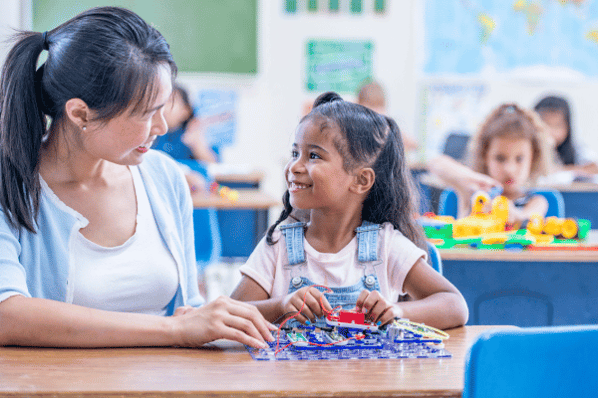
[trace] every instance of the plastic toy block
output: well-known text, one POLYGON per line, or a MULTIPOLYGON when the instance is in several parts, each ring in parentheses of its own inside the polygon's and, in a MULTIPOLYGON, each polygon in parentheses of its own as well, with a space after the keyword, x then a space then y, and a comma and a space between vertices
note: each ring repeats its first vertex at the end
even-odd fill
POLYGON ((453 234, 453 224, 445 224, 440 226, 424 226, 424 231, 427 237, 433 239, 444 239, 451 238, 453 234))
POLYGON ((356 311, 348 310, 340 310, 340 311, 328 314, 326 317, 326 324, 333 326, 349 328, 353 329, 366 330, 378 330, 378 326, 370 322, 365 320, 365 313, 356 311))

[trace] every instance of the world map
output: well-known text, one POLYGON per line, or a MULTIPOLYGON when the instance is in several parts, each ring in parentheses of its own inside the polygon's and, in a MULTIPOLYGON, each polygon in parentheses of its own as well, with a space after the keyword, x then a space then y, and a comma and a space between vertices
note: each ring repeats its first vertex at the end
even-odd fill
POLYGON ((425 0, 425 57, 423 71, 428 74, 482 74, 490 72, 509 72, 515 69, 545 66, 588 76, 598 76, 598 0, 510 0, 506 1, 490 0, 425 0))

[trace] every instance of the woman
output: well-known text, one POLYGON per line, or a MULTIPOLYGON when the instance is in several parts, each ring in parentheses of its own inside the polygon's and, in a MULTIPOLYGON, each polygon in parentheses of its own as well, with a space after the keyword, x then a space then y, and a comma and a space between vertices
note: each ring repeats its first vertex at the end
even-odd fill
POLYGON ((215 339, 228 338, 257 347, 263 346, 265 338, 271 341, 270 326, 255 308, 224 297, 201 307, 195 264, 191 198, 183 176, 172 160, 149 149, 154 139, 167 131, 163 111, 171 93, 176 67, 163 36, 132 12, 122 8, 106 7, 90 9, 47 33, 24 32, 18 35, 3 67, 0 85, 0 174, 2 215, 0 225, 0 345, 97 347, 102 346, 199 346, 215 339), (42 50, 48 51, 47 61, 36 70, 37 61, 42 50))

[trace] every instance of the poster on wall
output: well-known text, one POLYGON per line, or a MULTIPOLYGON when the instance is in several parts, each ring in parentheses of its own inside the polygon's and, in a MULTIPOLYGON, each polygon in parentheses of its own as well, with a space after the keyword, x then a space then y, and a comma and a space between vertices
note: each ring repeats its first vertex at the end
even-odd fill
MULTIPOLYGON (((484 83, 470 82, 472 83, 430 83, 423 86, 421 94, 421 104, 422 114, 420 140, 424 159, 428 160, 444 152, 447 137, 452 134, 460 136, 469 136, 474 135, 485 111, 480 107, 488 91, 484 83)), ((466 140, 455 140, 453 145, 466 145, 466 140)), ((466 148, 450 148, 451 152, 465 151, 466 148)))
POLYGON ((508 0, 504 1, 486 0, 461 0, 457 1, 435 0, 425 0, 425 50, 424 73, 429 75, 448 74, 480 74, 513 72, 519 70, 528 71, 530 77, 537 73, 538 67, 549 68, 553 72, 575 76, 598 76, 598 0, 508 0))
POLYGON ((201 120, 205 128, 204 130, 207 143, 212 147, 219 148, 232 145, 235 139, 236 123, 236 113, 237 95, 236 91, 231 90, 205 89, 198 92, 195 113, 201 120))
POLYGON ((309 92, 317 92, 334 91, 340 93, 349 93, 354 94, 365 80, 373 78, 373 56, 374 46, 372 42, 366 41, 344 41, 312 40, 307 43, 307 64, 306 87, 309 92))

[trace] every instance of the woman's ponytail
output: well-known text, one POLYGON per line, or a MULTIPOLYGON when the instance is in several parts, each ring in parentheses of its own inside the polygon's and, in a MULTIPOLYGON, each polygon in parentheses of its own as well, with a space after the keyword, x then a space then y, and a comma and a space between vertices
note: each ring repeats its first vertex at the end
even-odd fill
POLYGON ((16 35, 16 43, 9 53, 3 66, 0 81, 0 202, 10 225, 16 228, 22 226, 33 233, 35 229, 35 221, 39 208, 39 199, 41 188, 39 177, 39 157, 42 140, 46 132, 46 119, 40 106, 41 82, 43 71, 36 73, 38 58, 44 47, 45 39, 41 33, 25 32, 16 35))

